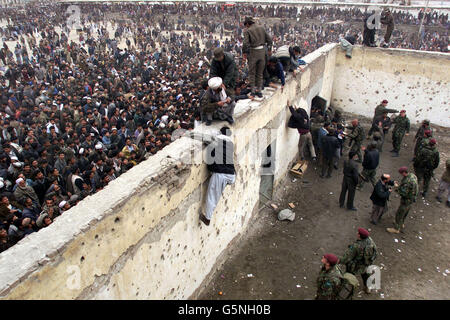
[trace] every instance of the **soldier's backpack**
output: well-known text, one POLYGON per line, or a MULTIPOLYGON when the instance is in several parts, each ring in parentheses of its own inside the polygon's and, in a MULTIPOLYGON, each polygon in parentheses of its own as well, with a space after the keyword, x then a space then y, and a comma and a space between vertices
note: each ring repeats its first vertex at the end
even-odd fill
POLYGON ((359 282, 355 275, 352 274, 347 272, 342 275, 341 280, 341 285, 338 294, 337 299, 340 300, 352 300, 353 296, 354 293, 359 285, 359 282))

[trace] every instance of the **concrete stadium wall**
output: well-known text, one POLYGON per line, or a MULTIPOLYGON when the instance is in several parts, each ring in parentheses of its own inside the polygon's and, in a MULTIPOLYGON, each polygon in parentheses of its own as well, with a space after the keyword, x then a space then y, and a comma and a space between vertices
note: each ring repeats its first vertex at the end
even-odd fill
POLYGON ((385 98, 389 101, 388 107, 400 110, 405 109, 412 124, 420 122, 425 119, 430 119, 433 124, 450 127, 450 88, 449 84, 450 64, 450 54, 446 53, 430 52, 396 49, 383 49, 377 48, 355 47, 351 59, 346 58, 343 52, 337 53, 335 75, 333 85, 331 104, 346 111, 366 116, 372 117, 376 106, 385 98))
MULTIPOLYGON (((318 94, 329 101, 331 96, 337 45, 330 43, 304 58, 309 64, 297 79, 288 79, 284 91, 278 90, 262 102, 240 101, 236 107, 233 139, 235 143, 236 183, 226 188, 213 216, 210 226, 206 227, 199 222, 199 213, 204 204, 209 174, 202 159, 205 149, 201 142, 184 136, 109 184, 105 189, 87 198, 55 220, 49 227, 28 236, 13 247, 0 254, 0 299, 178 299, 195 298, 218 266, 224 262, 231 247, 246 231, 250 218, 258 212, 261 154, 272 141, 276 140, 274 179, 275 185, 285 177, 297 154, 298 132, 286 127, 290 114, 286 104, 288 99, 309 109, 312 98, 318 94)), ((222 123, 217 123, 210 127, 201 126, 193 130, 197 135, 218 131, 222 123)))

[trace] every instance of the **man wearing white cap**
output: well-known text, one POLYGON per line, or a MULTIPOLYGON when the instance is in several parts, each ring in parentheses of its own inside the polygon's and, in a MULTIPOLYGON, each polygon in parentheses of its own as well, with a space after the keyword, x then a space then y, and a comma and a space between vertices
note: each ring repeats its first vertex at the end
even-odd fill
POLYGON ((17 201, 23 204, 24 204, 27 198, 31 198, 34 204, 39 205, 39 201, 37 195, 32 187, 26 185, 26 181, 22 178, 18 178, 16 181, 17 187, 15 191, 14 190, 14 195, 17 201))
POLYGON ((234 123, 233 116, 235 106, 235 102, 227 95, 225 86, 222 81, 221 77, 214 77, 208 80, 208 87, 205 105, 203 111, 206 115, 207 122, 206 125, 210 125, 214 114, 214 118, 220 120, 225 120, 232 124, 234 123))

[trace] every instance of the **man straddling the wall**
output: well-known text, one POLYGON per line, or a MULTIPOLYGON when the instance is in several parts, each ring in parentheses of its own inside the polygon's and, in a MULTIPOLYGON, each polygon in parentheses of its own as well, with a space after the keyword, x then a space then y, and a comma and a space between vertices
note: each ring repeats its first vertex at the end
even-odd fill
POLYGON ((340 42, 341 48, 346 52, 345 57, 348 58, 352 58, 352 50, 357 40, 358 36, 358 34, 354 34, 356 35, 349 35, 345 37, 341 36, 339 40, 340 42))
POLYGON ((387 232, 399 234, 404 227, 404 223, 406 218, 412 205, 416 200, 419 190, 417 177, 412 173, 408 173, 408 167, 400 167, 399 172, 403 177, 403 178, 399 185, 395 181, 394 185, 397 191, 401 198, 399 207, 396 213, 395 219, 394 228, 387 228, 387 232))
POLYGON ((268 61, 267 64, 267 75, 264 80, 264 86, 270 86, 277 89, 277 85, 274 83, 279 80, 281 83, 281 91, 283 92, 284 87, 285 83, 285 76, 283 66, 277 57, 271 56, 268 61))
POLYGON ((242 51, 244 55, 244 59, 248 58, 249 80, 252 92, 252 96, 263 97, 261 91, 263 84, 263 74, 266 62, 265 51, 265 44, 270 54, 271 52, 272 42, 271 38, 262 26, 256 24, 252 17, 245 17, 244 24, 245 27, 242 51))
POLYGON ((209 183, 207 192, 206 201, 205 215, 201 214, 200 219, 205 225, 209 225, 214 211, 227 184, 235 184, 234 150, 234 145, 231 136, 231 130, 227 127, 222 127, 220 130, 220 134, 214 139, 214 143, 210 144, 207 149, 207 166, 209 171, 212 172, 209 183))
POLYGON ((299 155, 301 160, 305 160, 304 151, 306 145, 308 147, 313 161, 317 160, 316 159, 316 155, 312 139, 311 130, 311 125, 310 120, 308 114, 304 108, 298 108, 294 109, 294 107, 289 105, 289 100, 288 102, 288 106, 291 113, 292 117, 289 121, 288 126, 292 128, 296 128, 299 133, 299 145, 298 143, 299 151, 299 155))
POLYGON ((393 130, 392 135, 393 150, 390 151, 393 152, 393 157, 399 157, 399 154, 401 146, 402 141, 405 134, 409 136, 410 126, 410 122, 408 118, 406 116, 406 110, 401 110, 400 115, 395 118, 393 122, 395 126, 393 130))

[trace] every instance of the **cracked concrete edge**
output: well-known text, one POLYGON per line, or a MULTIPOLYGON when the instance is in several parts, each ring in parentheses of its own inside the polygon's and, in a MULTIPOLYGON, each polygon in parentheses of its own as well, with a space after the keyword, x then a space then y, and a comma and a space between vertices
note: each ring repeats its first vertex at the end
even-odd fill
POLYGON ((171 167, 163 167, 167 163, 176 163, 187 156, 191 157, 192 149, 202 150, 201 143, 188 138, 183 137, 169 145, 152 157, 129 170, 118 178, 111 182, 100 192, 88 197, 56 219, 50 226, 28 236, 11 248, 0 254, 0 297, 7 295, 15 286, 31 275, 42 266, 51 262, 61 254, 72 240, 85 231, 124 205, 130 197, 133 197, 154 187, 151 179, 171 167), (114 198, 111 198, 110 194, 114 194, 114 198))

